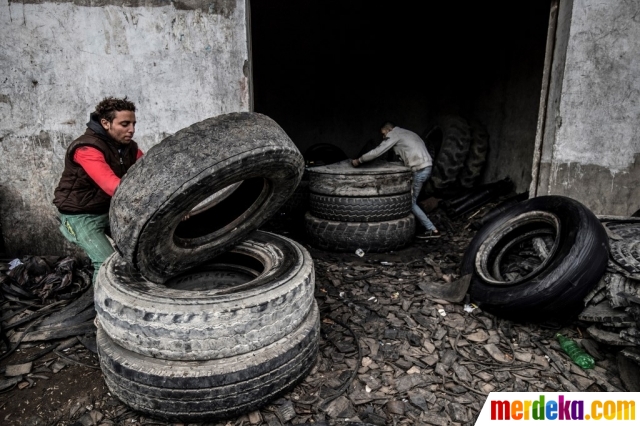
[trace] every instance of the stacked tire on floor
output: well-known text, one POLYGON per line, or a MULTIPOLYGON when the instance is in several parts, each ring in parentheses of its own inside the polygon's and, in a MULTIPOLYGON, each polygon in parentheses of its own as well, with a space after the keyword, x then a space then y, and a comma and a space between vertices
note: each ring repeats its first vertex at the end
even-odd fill
POLYGON ((301 155, 282 129, 268 117, 252 113, 235 113, 204 120, 176 133, 155 146, 126 174, 112 201, 110 224, 118 250, 101 267, 95 285, 99 357, 105 380, 112 393, 135 410, 160 418, 189 422, 234 416, 254 410, 295 385, 308 373, 316 361, 319 330, 319 312, 313 296, 315 279, 312 259, 305 248, 288 238, 254 230, 276 213, 297 186, 305 166, 301 155))
POLYGON ((313 245, 324 250, 349 252, 360 249, 366 252, 387 252, 402 248, 412 241, 415 231, 415 220, 411 210, 411 195, 412 173, 410 169, 398 164, 379 161, 364 164, 355 169, 348 160, 325 166, 309 168, 310 211, 305 215, 305 227, 313 245))

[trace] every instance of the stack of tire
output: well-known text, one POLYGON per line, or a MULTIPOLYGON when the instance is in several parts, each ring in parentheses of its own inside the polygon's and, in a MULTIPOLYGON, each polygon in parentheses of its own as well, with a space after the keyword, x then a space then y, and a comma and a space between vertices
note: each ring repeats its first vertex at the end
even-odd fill
POLYGON ((278 235, 255 230, 279 209, 300 181, 304 166, 302 156, 281 128, 269 118, 255 113, 235 113, 208 119, 182 130, 150 149, 125 175, 112 201, 110 224, 117 250, 101 267, 95 285, 99 356, 106 383, 113 394, 134 409, 154 417, 185 422, 197 422, 238 415, 254 410, 293 386, 308 373, 316 361, 320 319, 314 297, 314 271, 311 256, 300 244, 278 235))
POLYGON ((305 229, 313 245, 324 250, 340 252, 348 252, 360 249, 365 252, 386 252, 400 249, 412 241, 415 231, 415 220, 411 210, 411 195, 412 173, 410 169, 399 164, 379 161, 364 164, 357 168, 352 167, 348 159, 331 165, 309 168, 310 211, 305 214, 305 229))

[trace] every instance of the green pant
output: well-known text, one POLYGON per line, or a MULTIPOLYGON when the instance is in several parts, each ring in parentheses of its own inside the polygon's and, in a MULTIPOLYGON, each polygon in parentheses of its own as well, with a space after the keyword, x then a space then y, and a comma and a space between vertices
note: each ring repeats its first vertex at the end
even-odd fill
POLYGON ((112 246, 105 233, 109 225, 108 214, 85 214, 69 215, 60 213, 61 224, 60 229, 65 238, 81 247, 90 258, 94 267, 93 282, 95 282, 100 266, 114 251, 112 246))

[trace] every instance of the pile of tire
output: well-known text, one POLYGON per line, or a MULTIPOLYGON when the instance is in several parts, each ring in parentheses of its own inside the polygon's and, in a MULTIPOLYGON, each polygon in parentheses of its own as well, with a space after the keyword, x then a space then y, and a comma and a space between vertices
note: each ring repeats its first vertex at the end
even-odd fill
MULTIPOLYGON (((503 209, 481 228, 470 243, 463 258, 461 269, 463 275, 470 275, 470 298, 482 308, 498 316, 516 320, 543 322, 548 321, 562 321, 573 318, 583 309, 583 300, 599 281, 606 269, 609 256, 609 243, 605 229, 595 215, 581 203, 570 198, 558 196, 543 196, 517 203, 503 209), (533 267, 527 267, 525 274, 510 274, 505 260, 515 248, 528 246, 539 260, 533 267)), ((524 265, 526 260, 516 258, 517 264, 524 265)))
POLYGON ((316 361, 319 331, 319 313, 314 297, 314 264, 306 248, 282 236, 255 230, 277 211, 298 185, 304 168, 303 158, 283 130, 267 116, 251 113, 234 113, 211 118, 182 130, 150 149, 125 175, 111 202, 110 223, 117 250, 101 267, 95 285, 98 354, 105 381, 111 392, 131 408, 154 417, 183 422, 199 422, 239 415, 255 409, 290 389, 310 371, 316 361))
POLYGON ((411 210, 411 193, 412 173, 410 169, 398 164, 379 161, 364 164, 357 168, 352 167, 348 159, 331 165, 309 168, 310 211, 305 214, 305 229, 313 245, 324 250, 340 252, 348 252, 360 249, 366 252, 386 252, 400 249, 412 241, 415 231, 415 220, 411 210))

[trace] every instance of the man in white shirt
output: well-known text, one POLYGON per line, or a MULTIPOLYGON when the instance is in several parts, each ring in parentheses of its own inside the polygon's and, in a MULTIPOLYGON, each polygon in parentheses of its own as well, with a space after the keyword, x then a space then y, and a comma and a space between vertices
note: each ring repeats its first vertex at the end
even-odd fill
POLYGON ((429 179, 432 169, 432 160, 426 148, 424 141, 415 133, 405 129, 398 127, 388 121, 381 129, 383 140, 379 146, 361 156, 360 158, 352 160, 352 165, 356 167, 365 162, 371 161, 385 153, 392 148, 396 154, 400 156, 405 166, 409 167, 413 170, 412 212, 424 227, 426 231, 417 235, 417 237, 422 239, 439 237, 440 233, 422 210, 417 204, 417 198, 421 190, 424 183, 429 179))

